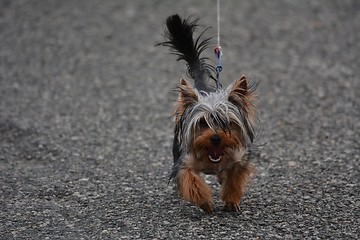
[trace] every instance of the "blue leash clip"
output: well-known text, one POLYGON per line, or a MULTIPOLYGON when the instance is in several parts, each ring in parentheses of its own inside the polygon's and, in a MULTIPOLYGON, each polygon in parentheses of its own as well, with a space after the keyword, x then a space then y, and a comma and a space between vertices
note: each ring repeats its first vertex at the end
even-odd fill
POLYGON ((217 62, 217 68, 216 66, 217 74, 217 89, 219 92, 221 88, 220 79, 220 73, 222 70, 221 60, 222 54, 221 47, 219 46, 217 46, 214 50, 217 62))

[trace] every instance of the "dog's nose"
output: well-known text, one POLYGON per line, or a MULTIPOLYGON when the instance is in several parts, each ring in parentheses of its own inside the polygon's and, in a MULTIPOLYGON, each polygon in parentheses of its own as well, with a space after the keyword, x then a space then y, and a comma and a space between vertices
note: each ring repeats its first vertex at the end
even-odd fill
POLYGON ((211 144, 215 146, 217 146, 221 143, 221 139, 219 135, 213 135, 210 139, 211 144))

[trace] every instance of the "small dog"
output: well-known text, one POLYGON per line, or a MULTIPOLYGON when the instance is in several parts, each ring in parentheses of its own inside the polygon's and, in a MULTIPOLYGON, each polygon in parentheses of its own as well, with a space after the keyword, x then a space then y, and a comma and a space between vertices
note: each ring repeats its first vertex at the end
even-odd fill
POLYGON ((240 200, 244 193, 245 187, 253 170, 250 160, 259 154, 257 147, 253 144, 255 133, 254 127, 257 121, 255 102, 255 85, 249 85, 246 76, 242 76, 224 90, 213 87, 209 84, 209 79, 218 80, 213 76, 217 69, 206 62, 207 58, 199 56, 210 44, 211 37, 201 41, 202 36, 207 28, 194 40, 193 33, 198 27, 197 20, 191 21, 190 18, 184 19, 177 15, 167 17, 165 35, 166 41, 158 44, 163 46, 170 47, 170 51, 178 56, 178 60, 184 60, 187 64, 188 75, 194 80, 194 87, 185 79, 180 79, 179 94, 174 115, 175 119, 175 126, 173 148, 174 163, 170 178, 175 180, 180 194, 182 198, 195 204, 207 213, 212 213, 212 190, 200 175, 202 173, 216 175, 221 186, 221 198, 225 204, 224 211, 239 211, 240 200))

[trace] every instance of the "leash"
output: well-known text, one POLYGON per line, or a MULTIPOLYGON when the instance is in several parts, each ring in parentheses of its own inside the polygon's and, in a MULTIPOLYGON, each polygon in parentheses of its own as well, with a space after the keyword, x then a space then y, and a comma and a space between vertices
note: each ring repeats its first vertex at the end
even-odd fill
POLYGON ((217 75, 217 89, 220 93, 221 88, 220 77, 220 73, 222 70, 221 60, 223 53, 222 55, 222 50, 220 44, 220 0, 217 0, 217 45, 214 49, 217 65, 216 69, 217 75))

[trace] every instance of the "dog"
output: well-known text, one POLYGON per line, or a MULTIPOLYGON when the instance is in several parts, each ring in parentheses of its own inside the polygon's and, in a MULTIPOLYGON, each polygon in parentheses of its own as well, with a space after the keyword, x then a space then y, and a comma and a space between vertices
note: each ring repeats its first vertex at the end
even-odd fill
POLYGON ((193 36, 198 27, 198 19, 183 18, 176 14, 166 18, 165 41, 156 45, 169 47, 171 52, 177 56, 178 60, 185 60, 187 67, 187 73, 194 81, 194 87, 188 80, 180 79, 179 94, 174 113, 175 123, 173 146, 174 164, 170 173, 170 179, 175 180, 180 196, 185 200, 193 203, 207 213, 213 213, 212 190, 203 178, 203 174, 216 175, 221 187, 221 198, 224 203, 224 210, 236 212, 240 210, 240 201, 254 169, 251 160, 259 156, 258 147, 254 145, 255 129, 258 122, 256 106, 257 93, 257 84, 249 84, 247 77, 243 75, 225 89, 218 89, 210 84, 209 80, 213 79, 216 83, 216 68, 208 63, 208 58, 201 57, 201 53, 209 47, 212 38, 202 39, 207 28, 201 32, 197 38, 193 36))

